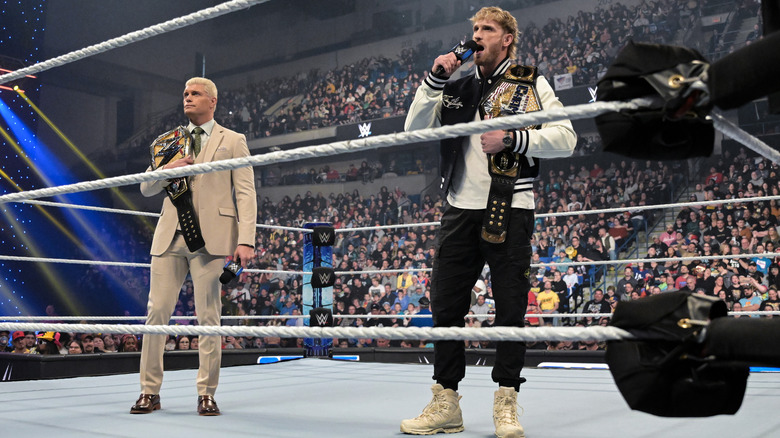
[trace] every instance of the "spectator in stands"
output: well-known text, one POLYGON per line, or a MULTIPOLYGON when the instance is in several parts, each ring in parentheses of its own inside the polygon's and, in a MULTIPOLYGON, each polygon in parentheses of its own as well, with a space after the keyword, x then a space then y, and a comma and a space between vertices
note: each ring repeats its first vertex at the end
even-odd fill
MULTIPOLYGON (((754 285, 750 283, 744 278, 742 285, 744 297, 739 300, 742 311, 757 311, 760 309, 762 302, 761 297, 756 294, 754 290, 754 285)), ((753 317, 758 317, 757 315, 753 315, 753 317)))
POLYGON ((567 291, 567 296, 571 297, 575 297, 579 296, 581 277, 575 271, 575 269, 572 265, 567 268, 566 274, 562 278, 566 285, 567 291))
POLYGON ((35 332, 28 332, 26 333, 25 334, 25 343, 26 348, 32 351, 36 346, 37 339, 36 336, 35 332))
MULTIPOLYGON (((716 185, 720 185, 723 183, 724 177, 722 173, 716 169, 713 165, 710 169, 710 173, 705 180, 705 185, 707 188, 711 188, 716 185)), ((702 198, 698 200, 703 200, 702 198)))
POLYGON ((326 181, 331 183, 340 181, 340 176, 338 171, 334 168, 330 168, 330 167, 326 165, 325 167, 326 175, 326 181))
POLYGON ((68 354, 71 355, 76 354, 80 354, 84 353, 82 344, 79 340, 75 339, 74 339, 69 342, 68 343, 68 354))
POLYGON ((749 43, 756 40, 761 37, 761 32, 758 23, 755 23, 751 32, 746 36, 745 43, 749 43))
POLYGON ((637 278, 635 277, 633 269, 630 267, 626 267, 624 270, 624 277, 619 281, 618 281, 615 293, 616 299, 620 301, 627 301, 629 293, 627 290, 626 285, 630 285, 632 290, 636 288, 637 284, 637 278))
POLYGON ((374 179, 373 172, 367 161, 361 161, 361 165, 357 172, 358 179, 362 181, 365 184, 373 181, 374 179))
POLYGON ((780 288, 780 266, 773 262, 770 266, 769 273, 767 276, 767 283, 770 288, 776 289, 780 288))
POLYGON ((413 286, 414 284, 412 273, 408 271, 401 273, 397 276, 396 287, 397 290, 408 290, 408 288, 413 286))
POLYGON ((759 310, 764 311, 780 311, 780 298, 778 295, 778 291, 774 288, 770 288, 767 293, 767 299, 763 300, 759 309, 759 310))
POLYGON ((27 347, 25 336, 25 333, 22 331, 14 331, 11 335, 13 348, 11 351, 12 353, 25 354, 29 354, 30 350, 27 347))
POLYGON ((661 242, 668 247, 673 245, 677 242, 679 235, 675 230, 673 225, 669 224, 671 225, 667 225, 665 232, 659 236, 661 242))
POLYGON ((42 332, 37 335, 37 345, 31 352, 35 354, 50 355, 59 355, 60 353, 59 349, 61 345, 60 342, 61 333, 53 332, 42 332))
POLYGON ((598 231, 599 236, 599 240, 602 246, 608 254, 610 260, 617 260, 617 245, 615 239, 607 232, 607 228, 601 227, 598 231))
POLYGON ((619 300, 615 294, 616 289, 614 285, 607 286, 606 294, 604 295, 604 299, 610 306, 612 312, 613 312, 619 300))
POLYGON ((100 334, 96 334, 93 339, 94 351, 94 352, 99 353, 105 353, 105 347, 103 339, 100 334))
MULTIPOLYGON (((486 295, 482 294, 477 296, 477 300, 475 304, 470 307, 470 309, 474 314, 479 315, 487 315, 488 311, 490 310, 490 306, 485 302, 485 296, 486 295)), ((486 320, 488 318, 485 316, 477 316, 476 318, 480 323, 486 320)))
MULTIPOLYGON (((598 314, 611 313, 611 308, 608 302, 604 298, 604 292, 600 289, 596 289, 593 293, 593 298, 585 303, 583 307, 583 313, 591 313, 598 314)), ((584 317, 584 324, 589 326, 591 325, 598 324, 598 320, 591 317, 584 317)))
POLYGON ((731 303, 731 306, 730 311, 736 313, 731 315, 734 318, 739 318, 743 316, 738 314, 742 312, 743 312, 742 306, 740 302, 736 300, 736 302, 731 303))
MULTIPOLYGON (((432 315, 430 308, 430 301, 427 297, 423 297, 419 299, 419 309, 416 313, 416 315, 432 315)), ((433 322, 432 318, 425 318, 420 317, 416 318, 412 318, 409 326, 418 327, 433 327, 433 322)))
POLYGON ((181 335, 176 338, 176 345, 175 349, 178 350, 189 350, 190 348, 190 338, 185 335, 181 335))
MULTIPOLYGON (((545 281, 541 292, 536 297, 539 309, 542 314, 559 314, 560 301, 559 296, 552 289, 552 281, 545 281)), ((544 318, 544 324, 558 326, 560 322, 558 318, 544 318)))
POLYGON ((81 336, 81 340, 82 352, 86 354, 96 353, 95 349, 94 340, 94 335, 90 333, 81 336))
POLYGON ((529 302, 526 310, 525 321, 526 325, 534 327, 537 327, 541 325, 541 318, 537 317, 529 316, 530 315, 536 315, 541 314, 541 310, 540 310, 536 301, 536 294, 529 291, 529 302))
POLYGON ((102 336, 103 344, 103 348, 104 352, 109 353, 118 351, 117 350, 116 343, 112 335, 110 334, 106 334, 102 336))
POLYGON ((121 341, 119 345, 118 352, 138 352, 138 340, 135 336, 130 334, 122 335, 121 341))
POLYGON ((348 169, 346 173, 346 181, 350 182, 351 181, 357 181, 358 179, 358 174, 359 176, 358 170, 353 163, 350 163, 348 169))

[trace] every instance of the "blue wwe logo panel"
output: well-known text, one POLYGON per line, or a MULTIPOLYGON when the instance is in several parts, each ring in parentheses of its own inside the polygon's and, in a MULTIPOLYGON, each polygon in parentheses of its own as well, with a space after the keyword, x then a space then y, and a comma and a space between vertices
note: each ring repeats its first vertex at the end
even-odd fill
MULTIPOLYGON (((303 293, 303 315, 309 314, 314 316, 323 314, 322 309, 327 309, 327 313, 331 314, 329 319, 332 326, 333 290, 333 284, 335 280, 335 275, 333 271, 332 246, 335 241, 335 235, 333 227, 327 223, 310 223, 303 226, 314 231, 304 235, 303 256, 303 270, 312 274, 304 274, 302 287, 303 293)), ((332 339, 324 339, 304 338, 305 356, 329 356, 332 345, 332 339)), ((322 326, 327 324, 327 320, 321 321, 309 319, 308 326, 322 326)))

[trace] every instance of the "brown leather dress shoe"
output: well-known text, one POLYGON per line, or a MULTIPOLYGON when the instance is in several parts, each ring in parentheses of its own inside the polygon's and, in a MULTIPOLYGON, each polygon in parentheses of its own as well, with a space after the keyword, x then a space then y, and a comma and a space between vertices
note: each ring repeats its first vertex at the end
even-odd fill
POLYGON ((216 416, 220 415, 220 411, 215 400, 214 400, 213 396, 207 395, 203 396, 198 396, 198 404, 197 411, 200 416, 216 416))
POLYGON ((155 410, 161 409, 160 397, 159 394, 144 394, 142 393, 139 397, 135 404, 131 407, 130 412, 132 414, 146 414, 151 413, 155 410))

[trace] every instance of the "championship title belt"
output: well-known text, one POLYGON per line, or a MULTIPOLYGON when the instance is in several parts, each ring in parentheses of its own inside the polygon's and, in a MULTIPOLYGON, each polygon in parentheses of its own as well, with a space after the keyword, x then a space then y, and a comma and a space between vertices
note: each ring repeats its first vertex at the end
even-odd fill
MULTIPOLYGON (((205 245, 194 208, 191 191, 186 176, 169 180, 169 185, 165 187, 167 195, 177 210, 179 224, 188 249, 193 253, 205 245)), ((151 157, 151 168, 154 170, 191 154, 192 138, 189 131, 185 127, 179 126, 178 127, 159 136, 153 141, 150 147, 151 157)))
MULTIPOLYGON (((484 217, 481 235, 484 240, 491 243, 503 243, 506 238, 515 183, 520 173, 520 154, 514 153, 513 146, 494 154, 488 154, 488 169, 491 179, 491 183, 487 206, 484 217)), ((512 65, 480 101, 479 108, 482 119, 487 119, 542 110, 541 101, 535 88, 536 67, 512 65)), ((537 129, 539 126, 529 126, 519 130, 537 129)))

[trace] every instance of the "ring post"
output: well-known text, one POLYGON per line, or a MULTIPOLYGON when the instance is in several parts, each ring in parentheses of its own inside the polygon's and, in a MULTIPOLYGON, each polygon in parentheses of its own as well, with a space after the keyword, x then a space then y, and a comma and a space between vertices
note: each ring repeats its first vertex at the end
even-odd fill
MULTIPOLYGON (((308 223, 303 226, 313 230, 313 232, 304 234, 303 255, 304 271, 313 273, 304 275, 302 288, 303 294, 303 315, 310 314, 307 326, 333 326, 332 314, 334 273, 332 256, 333 252, 332 247, 335 242, 335 231, 330 223, 308 223)), ((327 357, 331 356, 332 339, 326 339, 304 338, 304 357, 327 357)))

